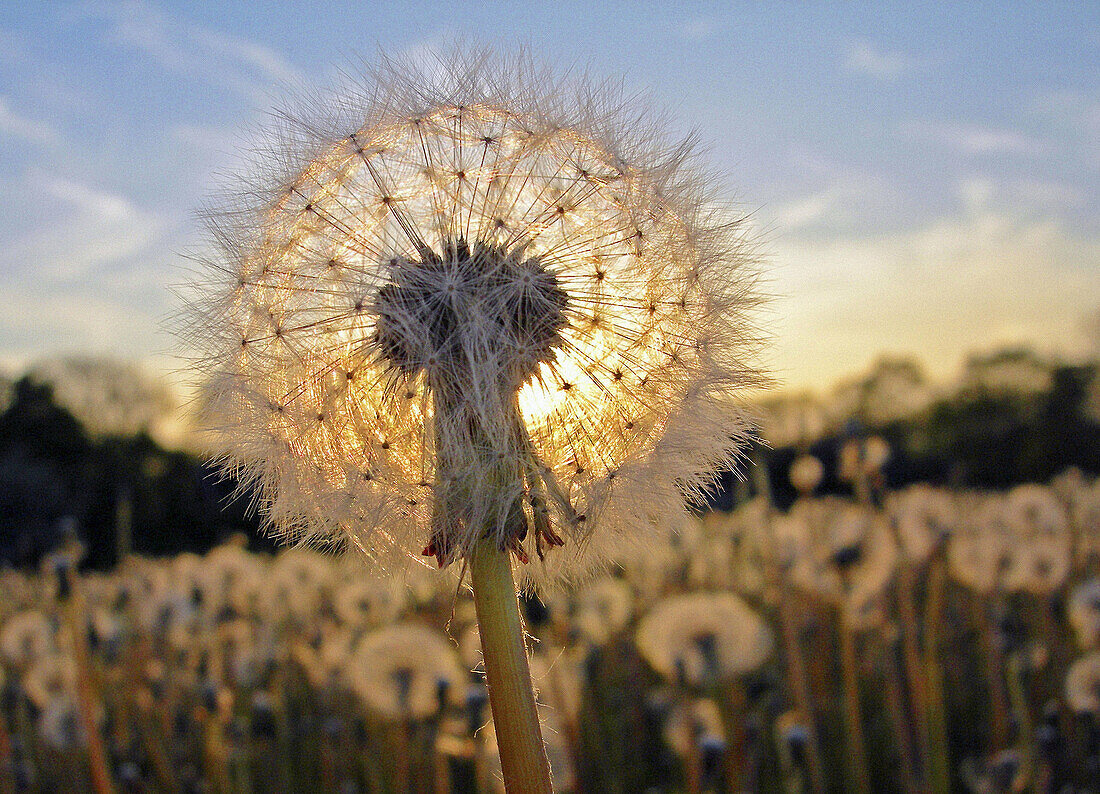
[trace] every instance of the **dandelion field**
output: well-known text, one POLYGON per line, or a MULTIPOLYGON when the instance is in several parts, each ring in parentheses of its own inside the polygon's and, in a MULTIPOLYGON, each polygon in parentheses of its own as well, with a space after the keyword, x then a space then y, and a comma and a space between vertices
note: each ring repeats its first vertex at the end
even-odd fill
MULTIPOLYGON (((1098 115, 1084 54, 1045 34, 1096 29, 1051 9, 998 40, 983 10, 959 52, 919 35, 897 50, 848 36, 838 8, 794 26, 768 10, 754 34, 747 7, 720 25, 674 7, 618 16, 660 35, 658 48, 635 36, 588 45, 573 11, 549 54, 463 38, 408 43, 370 14, 378 53, 355 66, 300 70, 257 41, 246 15, 212 8, 210 24, 137 0, 115 10, 69 9, 50 21, 38 54, 2 24, 0 71, 34 63, 30 96, 0 96, 0 137, 19 139, 16 217, 54 214, 57 229, 19 229, 2 267, 59 334, 26 327, 25 295, 0 333, 0 794, 269 794, 821 794, 835 792, 1100 794, 1100 344, 1090 139, 1098 115), (40 123, 20 109, 81 105, 40 53, 76 53, 100 79, 122 62, 81 42, 140 55, 119 69, 133 128, 114 119, 121 96, 96 96, 111 149, 61 161, 61 143, 96 126, 71 114, 40 123), (756 80, 729 79, 736 40, 775 51, 756 80), (155 307, 176 351, 172 374, 143 338, 155 307), (229 135, 276 79, 285 96, 232 145, 229 135), (807 391, 858 359, 871 368, 822 395, 807 391), (575 46, 597 53, 590 70, 560 57, 575 46), (160 87, 140 64, 151 58, 175 76, 160 87), (750 204, 735 199, 726 175, 744 178, 750 204), (954 379, 943 368, 965 347, 973 350, 954 379), (63 352, 71 342, 126 360, 63 352), (602 70, 631 62, 621 81, 602 70), (186 225, 175 215, 202 202, 186 225)), ((336 38, 314 12, 262 19, 277 36, 312 24, 327 53, 295 52, 313 67, 330 64, 336 38)), ((516 7, 522 27, 549 34, 532 9, 516 7)))
MULTIPOLYGON (((882 493, 870 469, 862 475, 864 500, 811 496, 814 462, 801 458, 803 494, 787 512, 770 507, 763 493, 729 511, 704 512, 661 548, 647 549, 572 593, 525 598, 535 683, 557 791, 1090 791, 1097 780, 1100 613, 1100 482, 1069 473, 1048 486, 1022 485, 1006 493, 958 492, 922 486, 882 493)), ((5 571, 1 636, 4 684, 1 745, 4 790, 483 792, 501 790, 471 599, 452 576, 425 568, 402 580, 375 579, 358 559, 295 549, 268 556, 232 539, 209 552, 156 559, 131 556, 111 572, 77 572, 75 542, 50 555, 38 575, 5 571)))

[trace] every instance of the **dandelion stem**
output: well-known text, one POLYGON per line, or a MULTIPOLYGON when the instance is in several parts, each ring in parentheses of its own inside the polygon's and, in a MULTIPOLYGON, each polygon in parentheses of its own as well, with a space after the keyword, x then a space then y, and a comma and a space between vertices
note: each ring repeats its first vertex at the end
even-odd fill
MULTIPOLYGON (((780 629, 784 647, 784 657, 789 685, 794 696, 796 704, 804 719, 808 737, 807 748, 807 758, 812 789, 817 794, 825 790, 824 777, 817 735, 816 719, 811 688, 803 659, 801 642, 799 636, 803 621, 792 603, 788 584, 774 559, 769 558, 767 572, 770 581, 778 590, 778 608, 780 629)), ((774 536, 772 522, 775 508, 766 466, 759 460, 753 459, 751 470, 754 483, 765 497, 767 509, 765 514, 769 535, 774 536)))
POLYGON ((946 575, 944 560, 934 558, 929 575, 924 623, 925 653, 924 671, 927 684, 928 728, 929 755, 927 760, 930 791, 944 794, 950 790, 950 778, 946 721, 946 707, 944 697, 943 672, 939 663, 939 631, 946 575))
POLYGON ((86 738, 91 787, 95 794, 113 794, 114 790, 108 769, 107 757, 95 718, 97 694, 92 674, 84 627, 85 620, 83 602, 76 592, 76 576, 71 568, 67 568, 59 574, 68 578, 67 587, 69 594, 65 609, 71 644, 71 651, 76 663, 77 716, 86 738))
POLYGON ((993 721, 993 746, 997 749, 1003 749, 1008 746, 1010 734, 1006 687, 1004 676, 1004 660, 1000 640, 996 635, 996 623, 1004 609, 999 602, 999 595, 994 594, 992 604, 988 605, 978 598, 972 602, 976 622, 978 622, 984 646, 993 721))
POLYGON ((863 734, 858 681, 859 674, 855 632, 843 607, 840 611, 840 637, 845 726, 847 734, 847 757, 849 778, 847 784, 850 790, 868 794, 871 790, 867 767, 863 734))
POLYGON ((883 638, 881 653, 885 684, 885 697, 890 716, 896 749, 901 765, 901 776, 905 791, 915 794, 923 789, 917 773, 908 721, 906 715, 905 700, 897 656, 896 640, 883 638))
POLYGON ((918 574, 914 565, 909 560, 901 564, 897 596, 900 614, 901 636, 904 665, 920 752, 919 759, 919 776, 926 775, 931 753, 929 717, 929 687, 924 675, 924 668, 921 661, 920 644, 918 637, 918 622, 915 592, 918 574))
POLYGON ((512 574, 510 555, 489 538, 480 541, 469 556, 469 567, 479 628, 487 685, 506 790, 510 794, 552 794, 549 767, 542 738, 531 680, 517 595, 512 574))

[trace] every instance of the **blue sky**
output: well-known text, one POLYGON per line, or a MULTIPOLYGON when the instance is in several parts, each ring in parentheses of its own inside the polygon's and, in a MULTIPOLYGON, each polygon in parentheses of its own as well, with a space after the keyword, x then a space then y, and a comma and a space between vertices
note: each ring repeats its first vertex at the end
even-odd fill
POLYGON ((0 363, 15 368, 41 356, 78 352, 131 357, 170 367, 171 338, 160 329, 174 305, 169 285, 188 279, 182 253, 203 245, 196 212, 220 172, 234 168, 243 131, 262 119, 289 83, 331 85, 340 69, 383 52, 422 52, 456 39, 530 48, 541 60, 623 79, 629 90, 647 90, 682 132, 697 129, 724 190, 760 227, 772 301, 762 322, 775 337, 766 362, 785 385, 823 387, 885 353, 917 354, 939 377, 953 372, 965 352, 1023 341, 1042 350, 1079 354, 1089 345, 1086 317, 1100 309, 1100 9, 1096 3, 1023 5, 844 4, 538 3, 159 3, 10 3, 0 9, 0 363))

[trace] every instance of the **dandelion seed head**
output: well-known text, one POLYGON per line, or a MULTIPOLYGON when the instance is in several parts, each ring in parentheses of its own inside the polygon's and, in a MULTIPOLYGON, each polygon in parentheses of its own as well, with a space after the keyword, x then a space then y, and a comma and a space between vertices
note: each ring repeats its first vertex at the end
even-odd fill
POLYGON ((824 474, 824 468, 819 459, 811 455, 805 454, 798 457, 792 464, 789 471, 789 478, 792 484, 801 495, 810 495, 820 483, 824 474))
POLYGON ((587 584, 578 594, 574 623, 585 639, 596 645, 603 645, 617 632, 623 628, 632 616, 634 595, 629 585, 621 579, 605 578, 587 584))
POLYGON ((669 680, 695 686, 707 686, 756 669, 771 655, 774 645, 774 634, 761 617, 738 596, 728 593, 715 592, 683 595, 666 599, 651 610, 640 623, 636 637, 637 648, 651 666, 669 680))
POLYGON ((1003 521, 1002 510, 993 500, 984 500, 970 507, 966 528, 952 536, 948 548, 948 561, 951 574, 957 581, 973 591, 985 594, 1003 586, 1004 577, 1012 562, 1013 550, 1013 540, 1003 521))
POLYGON ((775 539, 777 558, 788 570, 792 583, 800 589, 831 601, 844 610, 851 625, 856 629, 870 628, 879 623, 883 596, 892 581, 897 568, 898 549, 892 533, 884 517, 861 506, 832 499, 797 504, 791 512, 775 520, 775 539))
POLYGON ((58 696, 75 696, 77 675, 76 664, 70 656, 59 651, 55 651, 35 661, 23 676, 23 688, 30 700, 39 708, 44 708, 58 696))
POLYGON ((1094 577, 1075 586, 1071 592, 1067 606, 1068 622, 1075 632, 1078 644, 1082 649, 1100 648, 1100 578, 1094 577))
POLYGON ((910 561, 920 564, 927 560, 941 542, 951 535, 958 522, 957 507, 948 493, 919 483, 891 495, 886 507, 894 523, 903 553, 910 561))
POLYGON ((291 540, 354 546, 383 563, 424 551, 442 566, 464 557, 486 531, 522 561, 545 560, 526 569, 531 578, 555 579, 582 558, 597 560, 637 528, 679 519, 684 496, 700 493, 716 467, 734 464, 749 423, 735 405, 737 389, 760 380, 748 362, 754 349, 754 253, 742 223, 717 206, 690 143, 669 143, 649 108, 616 91, 578 79, 554 79, 526 58, 448 56, 429 69, 393 60, 298 114, 285 114, 258 154, 249 190, 235 192, 209 222, 220 251, 206 271, 216 277, 193 302, 197 315, 185 336, 204 370, 203 404, 226 467, 253 490, 273 532, 291 540))
POLYGON ((1079 658, 1071 664, 1066 674, 1064 686, 1066 701, 1070 708, 1079 713, 1100 715, 1100 650, 1079 658))
POLYGON ((446 682, 448 691, 457 692, 464 677, 459 667, 453 646, 444 635, 426 626, 409 623, 398 623, 374 631, 363 636, 353 653, 352 662, 347 669, 350 686, 373 712, 391 719, 419 719, 434 714, 445 705, 439 702, 440 682, 446 682))

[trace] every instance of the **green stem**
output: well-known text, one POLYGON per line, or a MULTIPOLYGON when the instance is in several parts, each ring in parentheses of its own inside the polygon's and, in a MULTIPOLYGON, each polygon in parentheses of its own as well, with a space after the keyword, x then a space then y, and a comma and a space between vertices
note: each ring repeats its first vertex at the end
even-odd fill
POLYGON ((936 558, 933 562, 929 576, 924 625, 925 647, 924 675, 927 683, 928 731, 929 756, 928 761, 931 790, 937 794, 947 794, 950 790, 950 770, 943 674, 939 661, 939 645, 940 623, 946 575, 944 560, 936 558))
POLYGON ((840 637, 845 726, 847 734, 847 757, 849 778, 847 782, 849 790, 866 794, 870 794, 871 788, 866 759, 862 722, 859 687, 859 674, 855 632, 842 605, 840 611, 840 637))
POLYGON ((469 568, 473 590, 490 703, 507 794, 552 794, 549 766, 542 738, 531 680, 518 601, 512 574, 510 555, 500 549, 492 539, 483 539, 475 547, 469 558, 469 568))

